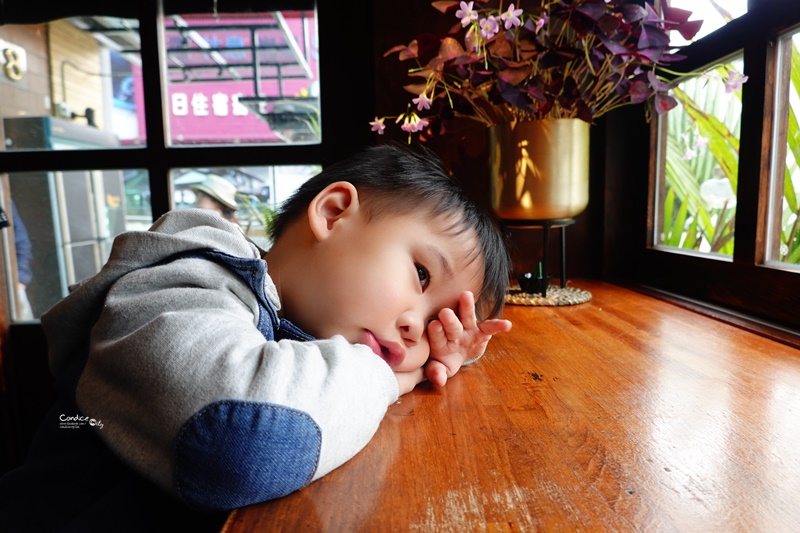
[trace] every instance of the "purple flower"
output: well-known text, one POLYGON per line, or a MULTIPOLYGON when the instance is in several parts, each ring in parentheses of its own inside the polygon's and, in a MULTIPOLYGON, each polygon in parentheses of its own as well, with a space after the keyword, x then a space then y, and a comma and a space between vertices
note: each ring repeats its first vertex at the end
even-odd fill
POLYGON ((385 129, 384 118, 380 118, 380 119, 376 116, 374 121, 370 122, 371 128, 373 132, 377 131, 379 135, 383 135, 385 129))
POLYGON ((480 20, 481 35, 486 39, 490 39, 499 32, 499 26, 498 22, 496 18, 492 16, 485 18, 480 20))
POLYGON ((730 93, 739 89, 741 85, 747 81, 749 77, 745 76, 738 72, 734 70, 728 70, 728 78, 725 82, 725 89, 726 93, 730 93))
POLYGON ((478 18, 478 14, 473 9, 473 1, 468 2, 460 1, 460 8, 456 13, 456 17, 461 20, 462 27, 467 27, 470 23, 478 18))
POLYGON ((432 101, 423 91, 419 97, 412 99, 412 102, 417 105, 417 109, 421 111, 421 110, 426 109, 430 109, 430 105, 432 101))
POLYGON ((508 10, 500 15, 501 20, 505 22, 504 26, 506 30, 510 29, 513 26, 520 26, 521 22, 519 16, 522 15, 523 11, 522 9, 515 9, 515 3, 510 3, 508 10))
MULTIPOLYGON (((662 16, 649 2, 626 0, 548 0, 532 1, 533 6, 521 7, 522 0, 429 0, 434 9, 445 16, 445 31, 426 30, 408 44, 395 46, 384 53, 409 63, 408 76, 415 81, 403 87, 411 93, 404 114, 386 117, 410 136, 416 133, 422 142, 443 132, 446 124, 455 117, 471 118, 488 125, 517 117, 533 120, 571 116, 589 122, 622 105, 647 103, 647 119, 678 106, 676 83, 670 77, 683 75, 665 68, 682 58, 670 44, 669 31, 685 29, 690 12, 675 9, 670 16, 662 16), (593 44, 583 53, 576 53, 587 45, 589 36, 593 44)), ((377 120, 371 125, 378 131, 382 128, 377 120)), ((681 144, 697 150, 689 141, 681 144)))
POLYGON ((548 22, 549 18, 549 16, 543 14, 535 23, 536 30, 537 34, 540 29, 548 22))
POLYGON ((695 158, 696 156, 696 152, 690 148, 686 148, 685 152, 684 153, 681 158, 684 160, 690 160, 695 158))

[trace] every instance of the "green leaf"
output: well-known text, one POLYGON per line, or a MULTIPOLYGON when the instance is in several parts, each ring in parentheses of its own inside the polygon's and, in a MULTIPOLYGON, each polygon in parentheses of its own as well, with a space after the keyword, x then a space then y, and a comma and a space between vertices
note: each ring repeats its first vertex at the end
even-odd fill
POLYGON ((671 225, 673 217, 673 212, 675 201, 675 192, 673 188, 668 186, 666 196, 663 205, 663 236, 664 242, 671 238, 671 225))
POLYGON ((686 232, 686 239, 685 239, 682 247, 686 249, 699 249, 698 230, 697 219, 693 219, 689 227, 686 232))
POLYGON ((713 114, 705 112, 680 89, 676 87, 674 91, 677 99, 684 107, 689 116, 693 118, 700 134, 708 140, 708 148, 730 182, 733 190, 737 190, 738 177, 739 141, 738 135, 729 130, 727 126, 713 114))

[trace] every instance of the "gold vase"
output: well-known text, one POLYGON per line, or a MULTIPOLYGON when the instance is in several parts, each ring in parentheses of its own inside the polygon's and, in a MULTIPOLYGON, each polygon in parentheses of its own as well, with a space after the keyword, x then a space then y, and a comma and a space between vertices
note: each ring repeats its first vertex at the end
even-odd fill
POLYGON ((549 220, 573 218, 587 208, 589 196, 589 124, 579 119, 544 119, 529 121, 521 121, 490 127, 488 133, 491 181, 492 207, 498 218, 512 220, 549 220))

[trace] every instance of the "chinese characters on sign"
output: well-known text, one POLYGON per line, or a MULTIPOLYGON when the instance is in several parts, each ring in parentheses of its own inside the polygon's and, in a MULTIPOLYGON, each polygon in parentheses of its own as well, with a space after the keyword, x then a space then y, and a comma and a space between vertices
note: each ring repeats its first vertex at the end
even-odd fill
POLYGON ((212 115, 219 117, 224 117, 229 115, 238 116, 246 116, 248 113, 247 108, 239 102, 239 97, 243 96, 240 92, 230 96, 221 92, 216 92, 212 94, 210 98, 203 92, 192 92, 191 94, 183 92, 175 92, 171 94, 171 111, 173 116, 194 116, 199 117, 212 115))

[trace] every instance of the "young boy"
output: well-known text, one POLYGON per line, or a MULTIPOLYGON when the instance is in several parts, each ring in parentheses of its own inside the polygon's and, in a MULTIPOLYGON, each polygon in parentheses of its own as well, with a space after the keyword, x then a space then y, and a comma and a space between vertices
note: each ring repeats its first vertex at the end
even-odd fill
POLYGON ((509 261, 503 237, 491 219, 469 201, 434 158, 401 147, 381 144, 329 168, 305 184, 284 205, 272 230, 273 245, 267 253, 257 248, 234 226, 208 210, 174 211, 159 219, 148 232, 130 232, 117 238, 107 265, 41 318, 50 348, 51 365, 63 395, 46 419, 26 465, 8 474, 0 484, 1 511, 12 527, 42 520, 50 530, 92 530, 92 524, 144 523, 158 509, 177 509, 166 499, 154 499, 150 481, 192 509, 222 511, 286 495, 307 485, 352 458, 374 435, 389 405, 425 379, 442 386, 465 362, 480 357, 492 335, 510 329, 510 322, 498 319, 508 281, 509 261), (39 503, 48 513, 30 514, 31 503, 39 503))

